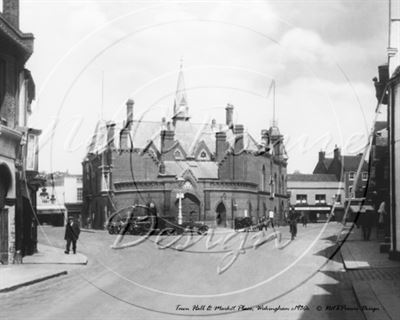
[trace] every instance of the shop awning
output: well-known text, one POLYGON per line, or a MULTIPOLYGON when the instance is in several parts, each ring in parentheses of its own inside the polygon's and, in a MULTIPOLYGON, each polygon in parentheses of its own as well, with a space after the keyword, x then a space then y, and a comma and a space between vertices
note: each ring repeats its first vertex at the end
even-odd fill
POLYGON ((351 205, 350 208, 351 211, 357 213, 357 212, 364 213, 367 211, 374 211, 374 207, 370 205, 351 205))
POLYGON ((40 214, 64 214, 66 211, 66 207, 63 205, 40 205, 42 206, 37 206, 37 213, 40 214))
POLYGON ((330 211, 331 209, 331 207, 295 207, 295 211, 330 211))

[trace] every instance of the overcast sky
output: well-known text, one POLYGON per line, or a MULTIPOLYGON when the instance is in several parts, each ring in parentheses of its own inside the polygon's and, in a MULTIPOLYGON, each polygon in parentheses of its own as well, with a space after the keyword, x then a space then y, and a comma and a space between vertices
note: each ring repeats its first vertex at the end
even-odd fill
POLYGON ((172 114, 174 95, 181 56, 184 61, 184 69, 190 112, 193 122, 200 122, 213 118, 224 123, 225 107, 228 102, 235 106, 235 121, 242 124, 259 140, 261 130, 270 126, 272 118, 272 97, 267 94, 272 78, 276 81, 276 110, 279 127, 286 140, 289 158, 288 171, 311 172, 317 160, 319 150, 324 149, 329 156, 335 144, 342 148, 342 153, 356 153, 361 150, 372 122, 376 101, 372 79, 377 73, 377 66, 386 62, 387 32, 387 0, 339 1, 166 1, 36 1, 21 0, 21 30, 35 34, 35 50, 27 65, 32 72, 37 86, 37 96, 30 122, 30 126, 42 129, 40 156, 40 170, 65 170, 79 174, 86 146, 99 118, 121 121, 125 116, 125 102, 129 97, 135 100, 135 118, 144 115, 145 120, 158 120, 172 114), (48 141, 53 131, 53 145, 48 141))

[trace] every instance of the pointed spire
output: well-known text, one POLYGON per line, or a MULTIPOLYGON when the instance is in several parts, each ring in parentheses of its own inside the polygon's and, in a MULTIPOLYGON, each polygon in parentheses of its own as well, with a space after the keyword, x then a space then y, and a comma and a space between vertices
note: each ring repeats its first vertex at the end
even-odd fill
POLYGON ((269 89, 268 88, 267 99, 270 95, 272 91, 273 110, 272 123, 272 127, 276 127, 277 126, 276 113, 276 96, 275 92, 276 88, 276 84, 274 79, 272 79, 269 89))
POLYGON ((181 58, 180 63, 180 70, 178 76, 177 88, 175 97, 174 106, 174 114, 173 119, 176 120, 186 120, 190 119, 188 114, 189 110, 187 100, 186 90, 185 87, 183 71, 183 58, 181 58))

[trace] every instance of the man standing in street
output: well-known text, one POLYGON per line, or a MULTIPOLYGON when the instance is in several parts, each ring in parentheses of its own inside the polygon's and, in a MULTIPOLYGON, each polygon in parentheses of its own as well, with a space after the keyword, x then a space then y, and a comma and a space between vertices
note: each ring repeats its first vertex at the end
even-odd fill
POLYGON ((291 236, 291 240, 293 240, 296 238, 297 234, 297 215, 293 207, 291 207, 288 217, 288 221, 290 229, 291 236))
POLYGON ((76 243, 79 237, 80 231, 80 229, 78 223, 72 218, 74 217, 69 217, 68 222, 66 225, 65 233, 66 247, 65 254, 69 254, 71 244, 72 242, 72 245, 73 253, 76 254, 76 243))

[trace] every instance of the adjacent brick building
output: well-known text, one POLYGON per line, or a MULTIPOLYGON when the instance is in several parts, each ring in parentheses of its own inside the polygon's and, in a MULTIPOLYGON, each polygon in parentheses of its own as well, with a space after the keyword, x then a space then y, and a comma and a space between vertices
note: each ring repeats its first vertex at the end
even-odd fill
POLYGON ((35 86, 30 72, 25 68, 25 64, 33 52, 33 42, 34 38, 32 34, 21 32, 19 28, 19 0, 3 0, 3 10, 0 14, 0 263, 13 263, 17 252, 23 255, 35 253, 37 240, 36 231, 36 191, 43 181, 38 175, 38 138, 40 131, 27 127, 27 119, 31 111, 30 106, 35 94, 35 86))
POLYGON ((173 117, 168 120, 164 118, 159 121, 141 121, 134 118, 134 100, 127 101, 127 120, 120 124, 102 121, 97 124, 94 135, 83 163, 83 220, 90 220, 94 228, 102 228, 108 216, 116 210, 137 203, 155 203, 159 216, 178 217, 179 194, 183 194, 182 205, 183 220, 201 221, 213 226, 232 227, 235 217, 251 217, 254 222, 269 211, 276 212, 276 220, 281 220, 288 209, 287 182, 286 175, 287 159, 283 143, 283 138, 276 125, 262 131, 259 141, 250 135, 241 124, 233 123, 234 106, 228 104, 226 108, 226 122, 218 125, 214 119, 209 123, 194 123, 190 119, 182 68, 178 76, 178 86, 176 91, 173 117))
MULTIPOLYGON (((310 221, 325 221, 332 212, 337 220, 341 220, 345 211, 345 207, 348 202, 358 203, 365 200, 367 193, 371 191, 368 184, 369 174, 368 176, 369 167, 367 162, 362 160, 362 153, 354 156, 346 155, 342 155, 339 148, 335 146, 332 158, 327 158, 324 151, 320 151, 318 155, 318 161, 313 171, 313 174, 292 174, 288 175, 288 189, 290 193, 290 203, 296 211, 302 212, 308 217, 310 221), (356 173, 361 163, 361 171, 358 182, 355 185, 356 173)), ((353 215, 349 214, 349 219, 353 219, 353 215)))
POLYGON ((336 146, 333 152, 333 158, 325 158, 325 152, 321 151, 319 153, 319 158, 313 173, 316 174, 331 174, 336 176, 336 179, 344 184, 344 191, 345 201, 360 198, 365 198, 366 195, 369 175, 368 173, 369 169, 368 164, 365 160, 362 162, 360 175, 356 185, 356 189, 353 191, 357 171, 362 160, 363 155, 361 153, 357 155, 341 155, 341 150, 336 146))

